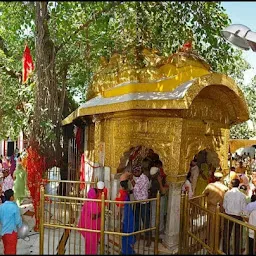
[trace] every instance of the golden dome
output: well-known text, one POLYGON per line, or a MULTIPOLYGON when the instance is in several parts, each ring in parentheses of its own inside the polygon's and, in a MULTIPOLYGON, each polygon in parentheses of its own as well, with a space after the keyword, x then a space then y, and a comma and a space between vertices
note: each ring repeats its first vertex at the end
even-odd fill
POLYGON ((92 84, 89 87, 87 91, 87 100, 95 97, 98 95, 105 97, 116 95, 120 95, 122 86, 123 93, 158 91, 172 91, 181 83, 203 75, 210 74, 210 66, 202 58, 192 51, 183 51, 181 50, 167 57, 160 56, 155 49, 142 48, 140 49, 132 49, 128 52, 122 54, 114 53, 108 62, 105 58, 101 58, 98 70, 94 75, 92 84), (112 94, 111 90, 120 92, 112 94), (164 80, 161 85, 158 82, 162 80, 164 80), (172 81, 167 81, 168 79, 172 79, 172 81), (149 82, 152 86, 148 86, 149 82))

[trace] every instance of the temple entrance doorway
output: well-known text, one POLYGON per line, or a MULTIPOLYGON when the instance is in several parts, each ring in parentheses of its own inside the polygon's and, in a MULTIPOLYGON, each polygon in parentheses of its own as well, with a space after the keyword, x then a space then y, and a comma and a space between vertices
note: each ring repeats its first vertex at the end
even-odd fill
MULTIPOLYGON (((160 164, 159 161, 161 161, 159 155, 155 153, 153 149, 148 148, 144 146, 138 145, 140 146, 133 147, 124 153, 120 160, 120 163, 117 169, 117 173, 121 173, 125 170, 131 171, 134 166, 141 166, 143 172, 146 176, 150 177, 150 168, 156 164, 156 165, 160 164)), ((159 168, 163 168, 161 165, 159 168)))
POLYGON ((220 161, 218 154, 214 151, 207 149, 203 149, 205 150, 202 150, 194 156, 195 157, 191 160, 189 170, 192 171, 196 169, 199 174, 198 173, 198 177, 196 180, 192 181, 192 188, 194 184, 193 192, 194 190, 194 195, 192 196, 196 196, 201 195, 208 183, 213 182, 214 182, 214 173, 216 169, 221 170, 220 161))
MULTIPOLYGON (((168 186, 166 180, 167 176, 164 171, 164 167, 161 160, 159 156, 153 149, 140 145, 135 147, 130 148, 128 151, 124 152, 123 156, 121 157, 119 165, 117 169, 117 174, 115 175, 115 179, 120 180, 121 175, 126 172, 131 172, 135 166, 141 166, 142 172, 148 177, 149 181, 149 198, 156 198, 156 193, 150 193, 152 187, 156 185, 155 181, 157 180, 157 175, 161 176, 162 185, 166 187, 166 193, 160 193, 161 197, 160 198, 160 225, 159 229, 160 233, 160 242, 165 230, 165 225, 167 217, 168 193, 168 186), (150 172, 151 167, 156 167, 159 169, 157 173, 150 172)), ((154 205, 154 202, 150 202, 150 219, 153 220, 155 219, 155 215, 156 205, 154 205)), ((135 199, 132 193, 130 196, 131 201, 135 199)), ((155 224, 152 220, 150 225, 154 226, 155 224)), ((129 188, 132 189, 131 183, 129 181, 129 188)))

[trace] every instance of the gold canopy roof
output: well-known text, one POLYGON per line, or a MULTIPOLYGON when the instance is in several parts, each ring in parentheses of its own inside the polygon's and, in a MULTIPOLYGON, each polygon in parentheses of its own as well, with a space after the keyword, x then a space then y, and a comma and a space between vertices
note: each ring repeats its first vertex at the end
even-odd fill
POLYGON ((256 140, 244 139, 230 139, 229 144, 229 148, 231 153, 234 153, 237 149, 242 148, 250 147, 254 145, 256 145, 256 140))
MULTIPOLYGON (((87 91, 87 101, 62 121, 63 126, 73 122, 74 119, 82 116, 135 109, 188 109, 197 95, 207 86, 221 85, 229 90, 221 90, 227 99, 227 102, 231 102, 236 114, 233 124, 242 122, 248 120, 248 108, 242 92, 232 79, 223 74, 212 72, 210 66, 202 58, 192 51, 188 52, 184 52, 180 51, 166 58, 161 56, 154 50, 146 49, 142 49, 139 53, 139 61, 132 63, 127 53, 121 54, 116 53, 110 58, 109 62, 103 58, 97 72, 94 76, 93 81, 87 91)), ((221 102, 222 106, 226 102, 221 102)))

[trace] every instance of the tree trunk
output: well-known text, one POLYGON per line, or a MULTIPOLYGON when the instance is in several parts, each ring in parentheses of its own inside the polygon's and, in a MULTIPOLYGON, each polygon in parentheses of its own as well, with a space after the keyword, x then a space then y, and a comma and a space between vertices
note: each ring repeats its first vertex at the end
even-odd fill
POLYGON ((60 121, 61 115, 59 112, 63 110, 60 106, 62 99, 60 99, 56 79, 55 60, 56 62, 56 51, 54 43, 51 39, 48 27, 49 14, 47 8, 48 2, 36 2, 36 81, 35 104, 35 108, 30 141, 30 145, 38 148, 40 154, 46 158, 46 163, 50 166, 54 165, 57 159, 60 159, 61 154, 60 141, 60 121))

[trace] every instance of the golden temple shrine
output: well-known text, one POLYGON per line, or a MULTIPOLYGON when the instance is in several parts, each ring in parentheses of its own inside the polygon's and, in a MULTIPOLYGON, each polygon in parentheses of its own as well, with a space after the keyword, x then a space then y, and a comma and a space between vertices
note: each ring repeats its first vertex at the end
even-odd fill
POLYGON ((109 61, 102 58, 97 72, 94 76, 93 81, 87 91, 87 101, 62 121, 62 125, 67 125, 80 118, 84 121, 86 129, 85 151, 89 160, 95 163, 99 163, 110 168, 111 174, 115 174, 124 154, 132 148, 140 145, 152 150, 158 154, 161 160, 170 185, 165 236, 165 243, 170 248, 177 248, 179 227, 180 193, 181 186, 185 179, 191 160, 200 151, 206 149, 216 152, 220 161, 220 165, 223 170, 228 169, 229 135, 230 126, 249 120, 248 108, 245 99, 241 90, 231 78, 224 74, 213 72, 210 67, 202 58, 192 51, 180 51, 168 57, 161 57, 156 50, 142 49, 133 53, 139 61, 132 62, 128 54, 114 54, 109 61), (104 153, 102 158, 102 145, 104 145, 104 153))
POLYGON ((243 95, 240 89, 231 78, 223 74, 212 72, 208 64, 195 54, 187 52, 179 52, 167 58, 161 57, 154 52, 144 48, 141 53, 144 63, 142 67, 128 65, 126 57, 115 53, 109 61, 103 60, 98 72, 94 77, 94 81, 88 89, 87 97, 89 100, 63 120, 63 125, 69 124, 75 119, 81 117, 86 118, 88 125, 88 137, 89 143, 87 149, 90 153, 90 158, 95 162, 99 162, 97 150, 101 142, 105 142, 105 156, 104 163, 111 168, 111 172, 115 173, 122 155, 133 146, 142 145, 148 148, 152 148, 160 157, 163 162, 169 181, 176 182, 183 181, 190 161, 196 153, 203 149, 208 148, 218 153, 222 169, 227 169, 227 161, 229 133, 230 126, 248 120, 248 109, 243 95))

